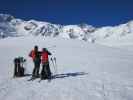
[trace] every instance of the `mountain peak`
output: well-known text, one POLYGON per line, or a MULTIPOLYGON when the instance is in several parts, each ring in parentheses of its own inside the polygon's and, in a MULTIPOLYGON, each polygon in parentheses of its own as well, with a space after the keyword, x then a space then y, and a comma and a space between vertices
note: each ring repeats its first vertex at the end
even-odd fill
POLYGON ((12 20, 13 19, 15 18, 11 15, 9 14, 0 14, 0 22, 8 22, 12 20))

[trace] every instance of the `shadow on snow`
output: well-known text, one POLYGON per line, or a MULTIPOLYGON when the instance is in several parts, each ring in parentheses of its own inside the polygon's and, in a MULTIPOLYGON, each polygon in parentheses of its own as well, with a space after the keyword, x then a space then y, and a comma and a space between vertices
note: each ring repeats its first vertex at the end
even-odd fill
POLYGON ((70 73, 58 74, 52 76, 52 79, 61 78, 71 77, 75 77, 85 75, 89 73, 81 72, 73 72, 75 73, 70 73))
MULTIPOLYGON (((89 74, 88 73, 82 72, 75 72, 73 73, 68 73, 58 74, 52 75, 52 78, 51 79, 63 78, 70 77, 75 77, 85 75, 89 74)), ((22 76, 23 77, 32 76, 32 74, 24 74, 26 75, 22 76)), ((37 77, 37 78, 41 78, 39 77, 41 76, 37 77)))

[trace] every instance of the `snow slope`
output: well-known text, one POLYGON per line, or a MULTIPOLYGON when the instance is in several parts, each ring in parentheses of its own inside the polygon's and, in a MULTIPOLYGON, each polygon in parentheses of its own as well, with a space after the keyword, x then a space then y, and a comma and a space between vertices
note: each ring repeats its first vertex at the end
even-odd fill
POLYGON ((69 39, 75 39, 87 41, 93 43, 101 44, 111 46, 127 45, 131 45, 133 42, 133 22, 132 20, 124 24, 122 24, 114 26, 109 26, 101 27, 97 28, 91 25, 84 24, 84 23, 77 25, 64 25, 54 24, 47 22, 38 21, 34 20, 25 21, 21 19, 19 19, 7 14, 0 14, 0 38, 10 37, 31 36, 43 36, 44 38, 47 37, 59 37, 69 39))
POLYGON ((96 42, 100 44, 109 45, 115 46, 118 45, 132 45, 133 41, 133 21, 129 21, 128 23, 119 25, 114 27, 104 27, 99 29, 93 33, 93 38, 95 41, 96 42))
POLYGON ((18 37, 10 38, 10 37, 0 40, 0 69, 0 100, 133 100, 133 94, 132 96, 133 90, 133 53, 129 49, 117 48, 113 48, 95 44, 92 44, 87 42, 76 40, 65 40, 61 38, 47 38, 30 36, 28 37, 18 37), (57 77, 49 82, 46 80, 39 82, 39 78, 33 81, 26 81, 31 77, 29 76, 14 79, 12 78, 13 68, 13 64, 12 60, 17 56, 23 56, 27 59, 27 63, 25 64, 26 72, 30 74, 32 71, 33 66, 32 61, 28 56, 28 54, 34 45, 39 45, 41 51, 41 47, 47 47, 57 59, 58 71, 59 72, 55 72, 54 68, 51 63, 50 63, 53 74, 58 74, 57 77))

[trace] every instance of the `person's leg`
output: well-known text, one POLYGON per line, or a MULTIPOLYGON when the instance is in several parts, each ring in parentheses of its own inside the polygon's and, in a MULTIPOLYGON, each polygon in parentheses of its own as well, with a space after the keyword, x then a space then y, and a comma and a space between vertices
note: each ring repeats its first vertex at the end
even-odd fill
POLYGON ((35 77, 36 75, 36 62, 34 60, 34 66, 32 74, 32 77, 35 77))
POLYGON ((38 62, 36 62, 35 65, 35 77, 38 77, 39 75, 39 68, 40 66, 38 62))
POLYGON ((46 62, 45 67, 46 78, 49 79, 51 78, 51 72, 49 66, 48 62, 47 64, 46 62))
POLYGON ((51 78, 51 71, 49 66, 49 62, 47 65, 47 70, 48 78, 51 78))
POLYGON ((42 65, 41 76, 41 80, 44 76, 44 65, 42 65))
POLYGON ((41 79, 46 79, 46 73, 45 68, 46 70, 46 65, 44 63, 42 66, 41 77, 41 79))
POLYGON ((40 66, 40 62, 38 62, 36 68, 36 75, 39 77, 40 66))

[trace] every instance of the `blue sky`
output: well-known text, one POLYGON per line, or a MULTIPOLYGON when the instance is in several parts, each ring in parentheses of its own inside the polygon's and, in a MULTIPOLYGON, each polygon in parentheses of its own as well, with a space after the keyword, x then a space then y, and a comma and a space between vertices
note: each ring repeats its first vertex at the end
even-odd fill
POLYGON ((10 14, 18 18, 21 18, 25 20, 34 19, 42 21, 46 21, 58 24, 76 24, 85 23, 97 26, 115 25, 128 22, 129 20, 133 20, 133 0, 0 0, 0 13, 3 13, 10 14))

